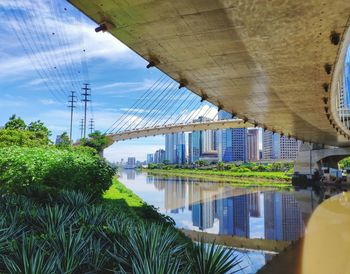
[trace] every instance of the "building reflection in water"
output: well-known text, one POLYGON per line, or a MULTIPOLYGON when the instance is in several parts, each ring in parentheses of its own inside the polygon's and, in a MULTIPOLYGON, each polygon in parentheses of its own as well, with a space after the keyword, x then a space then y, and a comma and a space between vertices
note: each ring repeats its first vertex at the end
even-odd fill
POLYGON ((135 169, 124 169, 124 173, 126 174, 127 180, 135 180, 136 174, 136 173, 135 169))
POLYGON ((290 240, 296 240, 302 236, 304 231, 304 223, 298 203, 293 194, 286 192, 266 191, 253 190, 245 188, 235 188, 215 183, 201 183, 195 180, 186 178, 174 177, 167 179, 149 176, 146 183, 153 183, 157 190, 164 191, 164 209, 170 214, 181 214, 186 210, 191 212, 191 218, 192 226, 198 230, 205 231, 213 228, 215 223, 218 224, 218 233, 222 235, 233 235, 241 237, 249 237, 253 238, 258 237, 250 232, 251 224, 255 220, 261 220, 260 237, 267 239, 292 241, 290 240))

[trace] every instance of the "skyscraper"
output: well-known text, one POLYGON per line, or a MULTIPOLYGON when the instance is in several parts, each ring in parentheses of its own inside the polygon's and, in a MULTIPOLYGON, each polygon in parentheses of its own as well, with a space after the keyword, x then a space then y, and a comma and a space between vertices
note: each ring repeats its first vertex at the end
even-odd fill
MULTIPOLYGON (((217 157, 217 143, 216 130, 207 130, 203 131, 194 131, 189 134, 189 160, 192 164, 201 158, 216 159, 217 157)), ((202 116, 192 122, 197 122, 210 121, 210 119, 202 116)))
POLYGON ((285 136, 281 137, 278 133, 274 133, 270 131, 265 131, 263 134, 263 159, 266 160, 280 160, 278 159, 294 160, 297 156, 300 146, 300 142, 293 138, 289 138, 285 136))
POLYGON ((186 162, 186 152, 185 137, 184 133, 178 133, 166 134, 165 147, 165 156, 166 160, 173 164, 182 164, 186 162))
POLYGON ((156 151, 154 155, 154 163, 163 163, 165 160, 165 150, 161 149, 160 149, 156 151))
POLYGON ((250 128, 252 129, 248 129, 247 134, 247 160, 250 162, 258 161, 259 159, 259 129, 257 128, 250 128))
MULTIPOLYGON (((219 153, 219 161, 227 162, 240 161, 247 161, 247 128, 235 128, 233 129, 226 129, 220 130, 221 141, 218 142, 218 146, 222 146, 218 149, 219 153)), ((223 111, 219 111, 219 120, 226 119, 231 119, 233 115, 223 111)))
POLYGON ((193 131, 191 135, 191 145, 189 149, 191 151, 190 154, 191 155, 190 162, 193 163, 200 159, 201 151, 201 131, 193 131))
POLYGON ((151 154, 147 154, 147 164, 152 164, 154 161, 154 154, 150 153, 151 154))
POLYGON ((123 167, 127 169, 132 169, 136 167, 136 158, 134 157, 128 157, 127 162, 127 164, 123 167))

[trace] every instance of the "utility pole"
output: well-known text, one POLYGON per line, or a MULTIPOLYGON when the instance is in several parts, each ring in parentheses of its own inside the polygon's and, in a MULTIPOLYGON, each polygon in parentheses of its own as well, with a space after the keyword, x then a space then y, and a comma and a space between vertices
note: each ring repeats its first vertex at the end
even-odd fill
POLYGON ((73 116, 73 111, 76 106, 75 107, 76 100, 75 91, 71 91, 71 95, 69 95, 69 98, 68 103, 69 103, 68 107, 69 107, 71 112, 70 115, 70 133, 69 138, 70 136, 70 142, 72 142, 72 132, 73 116))
POLYGON ((90 101, 89 96, 91 96, 91 92, 90 94, 91 89, 89 88, 88 87, 89 84, 86 83, 84 88, 82 88, 83 92, 81 95, 83 96, 82 102, 84 102, 84 118, 83 133, 83 137, 86 138, 87 118, 86 120, 87 112, 87 103, 90 101))
POLYGON ((90 133, 93 133, 94 129, 94 120, 95 119, 91 118, 89 124, 90 133))
POLYGON ((81 119, 80 124, 81 139, 82 137, 83 139, 84 125, 84 119, 81 119))

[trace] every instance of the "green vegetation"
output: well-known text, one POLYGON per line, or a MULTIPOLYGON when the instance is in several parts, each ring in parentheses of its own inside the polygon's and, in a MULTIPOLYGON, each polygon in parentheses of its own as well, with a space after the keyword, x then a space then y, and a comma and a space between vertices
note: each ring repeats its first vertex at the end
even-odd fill
POLYGON ((97 203, 91 196, 81 192, 61 191, 56 197, 47 202, 38 203, 29 197, 7 193, 0 196, 0 213, 2 217, 0 223, 0 273, 114 273, 224 273, 238 263, 238 258, 232 255, 232 251, 208 245, 208 254, 203 243, 197 245, 181 240, 181 234, 168 223, 161 224, 135 218, 131 218, 120 210, 110 210, 108 206, 97 203))
POLYGON ((72 145, 69 137, 67 133, 68 132, 64 132, 58 137, 60 138, 60 142, 55 145, 58 147, 63 148, 67 148, 72 145))
POLYGON ((112 186, 104 193, 103 198, 104 198, 103 203, 107 206, 113 211, 115 209, 120 210, 126 214, 139 219, 146 219, 149 221, 155 221, 175 225, 173 219, 168 216, 160 214, 157 209, 152 206, 147 204, 139 197, 126 187, 118 180, 114 177, 112 186))
POLYGON ((225 178, 230 179, 228 178, 243 179, 252 179, 273 180, 285 182, 289 182, 292 178, 290 176, 285 174, 285 172, 255 172, 248 170, 250 169, 241 168, 237 171, 208 170, 198 169, 174 169, 168 168, 170 169, 152 169, 147 171, 155 174, 160 174, 183 175, 192 175, 207 176, 212 176, 225 178))
POLYGON ((340 169, 350 169, 350 157, 349 157, 342 159, 339 163, 339 165, 338 163, 340 169))
POLYGON ((4 129, 0 129, 0 147, 5 147, 14 145, 21 146, 28 146, 33 147, 42 146, 50 144, 49 137, 51 133, 50 132, 41 121, 32 122, 27 126, 23 120, 15 115, 13 115, 5 125, 4 129))
POLYGON ((90 149, 86 148, 81 148, 59 149, 55 147, 46 147, 36 148, 11 146, 13 147, 0 148, 0 187, 8 189, 14 192, 18 192, 27 187, 33 185, 45 186, 52 189, 52 193, 59 189, 80 190, 91 194, 95 197, 100 197, 103 192, 109 188, 112 182, 112 176, 116 173, 108 164, 90 149))
POLYGON ((110 144, 110 142, 106 136, 99 131, 96 131, 90 134, 88 139, 84 139, 84 138, 80 140, 80 145, 89 147, 94 148, 100 155, 106 147, 110 144))
POLYGON ((97 153, 106 145, 104 136, 99 133, 84 143, 87 147, 72 147, 66 144, 57 146, 49 145, 48 138, 50 133, 40 121, 27 125, 19 118, 13 116, 0 133, 0 273, 22 274, 55 273, 79 274, 84 273, 133 273, 137 274, 162 273, 226 273, 238 264, 239 260, 231 250, 204 243, 194 244, 180 232, 176 230, 172 219, 157 213, 156 209, 146 204, 117 180, 111 181, 115 171, 97 153))
POLYGON ((212 170, 216 171, 218 170, 222 171, 243 172, 250 172, 248 171, 257 172, 280 172, 289 173, 293 172, 294 163, 290 162, 277 162, 270 164, 248 163, 239 162, 233 163, 227 163, 219 162, 215 164, 210 165, 208 161, 200 160, 192 164, 184 164, 180 165, 176 164, 167 164, 163 163, 157 164, 149 164, 147 169, 187 169, 208 170, 212 170))
POLYGON ((186 170, 184 174, 180 172, 182 171, 176 170, 178 172, 173 172, 173 170, 147 170, 147 173, 151 175, 156 175, 154 176, 160 175, 166 177, 172 177, 177 176, 182 177, 182 176, 194 178, 198 179, 199 181, 208 182, 206 181, 214 182, 227 183, 231 184, 235 186, 246 187, 256 187, 261 186, 265 187, 282 188, 291 188, 291 182, 286 180, 281 180, 261 178, 255 178, 237 177, 229 176, 213 175, 209 175, 200 171, 191 173, 186 170))

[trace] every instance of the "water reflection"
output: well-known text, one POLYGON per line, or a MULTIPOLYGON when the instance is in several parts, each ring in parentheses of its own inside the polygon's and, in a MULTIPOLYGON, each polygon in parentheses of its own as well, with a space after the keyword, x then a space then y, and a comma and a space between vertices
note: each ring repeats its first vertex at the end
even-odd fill
MULTIPOLYGON (((271 188, 249 188, 235 187, 229 184, 206 181, 184 177, 174 177, 154 176, 136 172, 132 170, 128 170, 121 175, 121 181, 138 195, 146 202, 158 208, 161 212, 170 216, 174 219, 177 227, 192 230, 201 231, 223 235, 231 235, 253 239, 257 238, 281 241, 295 241, 305 234, 305 226, 316 206, 328 198, 342 191, 338 188, 302 189, 294 189, 287 191, 271 188)), ((241 250, 239 252, 243 257, 243 261, 238 267, 245 267, 238 273, 256 273, 275 254, 263 251, 241 250)), ((307 231, 321 227, 326 227, 325 234, 320 237, 316 237, 316 241, 326 238, 327 230, 337 230, 333 228, 329 229, 325 225, 313 225, 311 220, 307 231)), ((339 240, 334 241, 334 254, 339 240)), ((306 256, 312 254, 309 252, 299 252, 306 256)), ((320 218, 321 221, 330 220, 329 216, 325 218, 320 218)), ((305 239, 313 239, 308 232, 305 239)), ((329 215, 330 209, 324 210, 329 215)), ((339 232, 336 237, 344 235, 339 232)), ((349 194, 346 201, 350 201, 349 194)), ((326 205, 332 205, 329 203, 322 203, 326 205)), ((312 244, 317 248, 318 244, 312 244)), ((324 248, 318 252, 324 252, 324 248)), ((315 264, 317 270, 317 258, 315 264)), ((347 227, 350 222, 346 221, 347 227)), ((313 261, 308 258, 306 261, 313 261)), ((346 239, 350 239, 347 235, 346 239)))
MULTIPOLYGON (((223 235, 231 235, 250 238, 259 238, 275 240, 293 241, 299 239, 304 233, 306 217, 311 214, 312 208, 306 209, 310 212, 302 212, 297 199, 295 192, 285 192, 270 188, 243 188, 221 183, 205 182, 200 182, 196 179, 177 177, 148 176, 144 174, 135 174, 135 171, 127 170, 122 181, 148 203, 160 208, 161 212, 169 215, 174 219, 178 227, 223 235)), ((307 199, 309 204, 311 198, 308 192, 302 196, 302 200, 307 199)))

